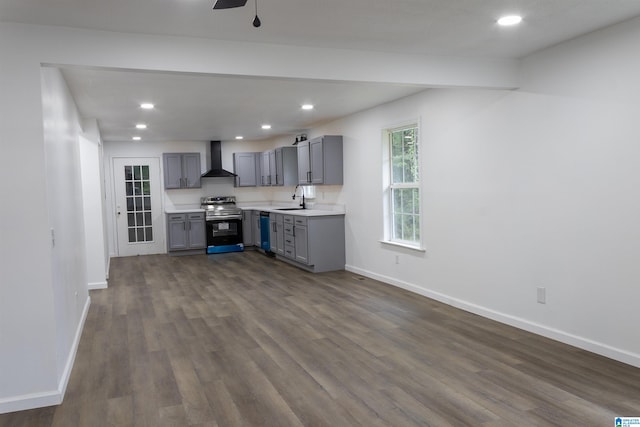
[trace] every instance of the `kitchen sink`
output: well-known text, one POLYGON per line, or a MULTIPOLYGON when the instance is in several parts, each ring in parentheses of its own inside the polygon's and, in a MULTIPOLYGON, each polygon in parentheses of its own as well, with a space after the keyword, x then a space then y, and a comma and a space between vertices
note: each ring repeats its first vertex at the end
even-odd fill
POLYGON ((293 208, 276 208, 275 210, 287 211, 296 210, 302 210, 306 208, 299 207, 295 207, 293 208))

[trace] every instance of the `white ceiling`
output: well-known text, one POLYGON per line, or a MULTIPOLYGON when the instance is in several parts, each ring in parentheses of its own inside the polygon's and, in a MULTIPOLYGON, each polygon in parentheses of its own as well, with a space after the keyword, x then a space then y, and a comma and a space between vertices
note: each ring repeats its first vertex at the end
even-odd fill
MULTIPOLYGON (((33 24, 55 25, 125 32, 185 36, 264 43, 432 55, 487 58, 520 58, 541 49, 612 24, 640 15, 640 0, 297 0, 258 0, 258 12, 263 25, 257 29, 252 27, 254 3, 250 0, 244 8, 212 11, 212 0, 0 0, 0 20, 33 24), (523 24, 516 28, 499 28, 495 23, 496 18, 506 13, 518 13, 524 17, 523 24)), ((132 119, 146 122, 150 125, 143 135, 145 140, 188 140, 231 139, 239 133, 249 139, 260 139, 277 134, 294 134, 319 122, 342 116, 425 89, 419 86, 243 78, 198 75, 69 68, 64 73, 82 115, 97 118, 105 141, 130 140, 132 133, 132 119), (152 116, 128 107, 147 97, 153 99, 161 108, 152 116), (275 126, 271 134, 256 130, 258 122, 269 121, 275 126), (318 107, 311 112, 300 112, 299 104, 310 100, 318 107)))

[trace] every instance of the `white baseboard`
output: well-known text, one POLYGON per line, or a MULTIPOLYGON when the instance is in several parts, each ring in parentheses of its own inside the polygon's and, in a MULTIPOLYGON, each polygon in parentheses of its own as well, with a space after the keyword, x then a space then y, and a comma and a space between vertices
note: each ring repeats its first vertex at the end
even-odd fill
POLYGON ((108 286, 107 280, 102 282, 94 282, 88 283, 88 288, 89 290, 106 289, 108 286))
POLYGON ((438 301, 457 308, 539 335, 588 351, 640 368, 640 355, 633 353, 585 338, 514 316, 506 314, 440 293, 423 288, 411 283, 375 273, 350 265, 346 265, 345 270, 389 284, 438 301))
POLYGON ((65 366, 64 370, 58 384, 57 390, 27 394, 23 395, 0 399, 0 414, 49 406, 58 405, 62 403, 64 396, 75 360, 76 354, 90 305, 90 297, 87 297, 83 310, 65 366))

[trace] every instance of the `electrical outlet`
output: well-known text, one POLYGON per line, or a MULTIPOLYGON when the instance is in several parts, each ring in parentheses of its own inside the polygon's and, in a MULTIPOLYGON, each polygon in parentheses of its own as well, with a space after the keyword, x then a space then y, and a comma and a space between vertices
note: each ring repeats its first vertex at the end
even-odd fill
POLYGON ((55 232, 53 228, 50 229, 51 238, 51 242, 52 248, 55 247, 55 232))
POLYGON ((546 304, 546 288, 542 287, 538 287, 537 290, 537 302, 541 304, 546 304))

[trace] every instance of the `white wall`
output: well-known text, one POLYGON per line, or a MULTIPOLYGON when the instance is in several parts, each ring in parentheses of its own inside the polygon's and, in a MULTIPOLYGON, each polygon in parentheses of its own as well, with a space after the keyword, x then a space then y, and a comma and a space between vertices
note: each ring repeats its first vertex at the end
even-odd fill
POLYGON ((640 60, 635 53, 640 42, 640 19, 532 55, 523 62, 524 83, 519 91, 505 91, 434 89, 331 123, 313 132, 345 135, 345 182, 342 201, 347 205, 347 259, 348 269, 393 283, 466 309, 630 363, 640 367, 640 340, 632 313, 640 298, 640 202, 636 188, 640 175, 637 160, 640 156, 640 83, 640 60), (381 128, 418 117, 421 121, 425 253, 396 248, 378 242, 382 237, 381 128), (547 305, 536 303, 536 287, 547 288, 547 305))
POLYGON ((2 152, 0 156, 0 199, 2 203, 0 214, 0 365, 0 413, 9 410, 17 397, 39 392, 45 394, 57 389, 56 330, 54 315, 52 276, 52 255, 47 208, 45 157, 43 138, 42 101, 40 89, 40 67, 30 63, 29 58, 22 54, 14 38, 0 31, 0 50, 2 58, 0 78, 0 141, 2 152))
POLYGON ((88 289, 99 289, 107 287, 108 267, 108 255, 106 243, 106 221, 104 220, 105 204, 104 176, 102 163, 102 143, 96 119, 83 121, 83 133, 80 137, 79 143, 83 208, 83 215, 85 238, 85 251, 87 274, 87 283, 88 289))
MULTIPOLYGON (((41 183, 22 195, 26 197, 19 206, 26 206, 27 198, 32 199, 31 209, 41 216, 31 224, 34 230, 45 228, 39 239, 32 239, 32 229, 20 228, 23 240, 12 248, 15 254, 23 255, 24 259, 13 255, 3 258, 3 262, 15 262, 13 270, 2 266, 8 274, 2 278, 14 281, 3 282, 3 297, 0 301, 2 350, 0 357, 0 413, 35 406, 59 403, 66 387, 89 302, 87 290, 79 145, 80 126, 76 107, 58 70, 50 68, 37 69, 42 78, 32 82, 35 88, 32 94, 40 97, 41 126, 26 126, 24 132, 28 134, 31 127, 40 132, 39 141, 43 149, 41 155, 34 158, 37 168, 28 161, 18 161, 14 158, 8 158, 17 164, 20 172, 5 186, 15 192, 19 192, 19 178, 32 174, 43 179, 41 183), (24 243, 28 243, 28 250, 19 251, 24 243)), ((16 233, 3 231, 3 246, 15 239, 16 233)), ((21 223, 16 220, 11 225, 15 227, 21 223)), ((30 96, 28 91, 20 96, 30 96)))
POLYGON ((52 277, 57 345, 57 363, 58 379, 62 378, 75 336, 79 329, 84 310, 88 308, 89 299, 87 285, 83 194, 79 147, 81 130, 79 116, 73 100, 59 70, 45 67, 42 70, 42 92, 47 196, 46 207, 49 225, 55 235, 52 247, 53 270, 52 277))

